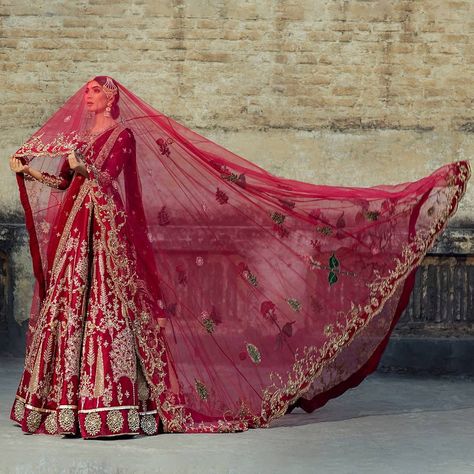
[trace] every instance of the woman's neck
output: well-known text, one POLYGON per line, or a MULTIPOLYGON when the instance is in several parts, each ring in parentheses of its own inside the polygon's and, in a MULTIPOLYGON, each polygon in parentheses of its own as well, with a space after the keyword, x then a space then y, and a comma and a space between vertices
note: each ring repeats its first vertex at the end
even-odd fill
POLYGON ((111 117, 106 117, 102 114, 97 114, 96 113, 94 122, 92 126, 91 130, 96 131, 104 129, 109 127, 116 123, 111 117))

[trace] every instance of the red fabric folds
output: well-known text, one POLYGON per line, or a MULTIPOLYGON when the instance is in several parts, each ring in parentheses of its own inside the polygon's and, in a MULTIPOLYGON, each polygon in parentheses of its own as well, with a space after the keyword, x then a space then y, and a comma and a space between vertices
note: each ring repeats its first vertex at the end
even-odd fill
MULTIPOLYGON (((146 289, 152 314, 133 314, 134 330, 145 332, 136 349, 166 431, 189 432, 233 431, 266 425, 296 405, 309 412, 354 386, 375 369, 392 330, 408 300, 416 268, 456 210, 470 176, 469 161, 449 163, 417 181, 363 188, 326 186, 278 177, 156 111, 120 83, 120 126, 131 132, 127 141, 85 156, 88 166, 97 167, 96 182, 100 191, 126 212, 118 228, 137 267, 131 278, 146 289), (161 331, 157 320, 165 316, 170 323, 161 331), (159 354, 165 365, 158 370, 153 354, 159 354)), ((48 275, 58 237, 86 179, 75 176, 67 191, 18 178, 37 283, 31 313, 28 346, 35 330, 48 286, 48 275)), ((91 124, 84 108, 82 87, 15 154, 52 176, 59 174, 68 151, 83 146, 79 136, 91 124)))

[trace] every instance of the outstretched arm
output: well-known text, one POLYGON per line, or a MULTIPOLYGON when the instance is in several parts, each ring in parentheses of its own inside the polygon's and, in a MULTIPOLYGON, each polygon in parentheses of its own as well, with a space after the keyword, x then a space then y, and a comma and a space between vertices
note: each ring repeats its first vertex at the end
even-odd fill
POLYGON ((36 180, 51 187, 62 190, 65 190, 69 185, 72 179, 74 173, 67 161, 63 162, 60 172, 58 176, 56 176, 46 172, 37 170, 27 165, 22 163, 20 159, 12 156, 10 159, 10 167, 14 172, 23 174, 26 180, 36 180))

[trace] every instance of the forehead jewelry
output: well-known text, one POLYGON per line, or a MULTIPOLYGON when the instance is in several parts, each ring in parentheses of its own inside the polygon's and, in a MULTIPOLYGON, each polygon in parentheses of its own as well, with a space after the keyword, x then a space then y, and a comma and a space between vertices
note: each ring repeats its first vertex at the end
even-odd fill
POLYGON ((107 77, 105 83, 102 87, 108 99, 112 97, 116 94, 117 94, 117 87, 114 83, 110 77, 107 77))

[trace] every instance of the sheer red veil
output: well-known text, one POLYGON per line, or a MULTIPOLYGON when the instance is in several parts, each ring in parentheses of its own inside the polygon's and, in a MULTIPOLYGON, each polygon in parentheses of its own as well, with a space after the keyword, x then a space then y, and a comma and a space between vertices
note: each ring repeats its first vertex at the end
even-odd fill
MULTIPOLYGON (((366 188, 324 186, 278 177, 183 126, 144 102, 116 80, 120 95, 120 114, 117 120, 134 133, 137 153, 127 162, 117 184, 128 215, 127 227, 137 253, 138 270, 169 319, 165 332, 167 347, 179 380, 183 421, 175 431, 231 430, 236 427, 264 426, 296 404, 310 411, 358 383, 376 367, 392 329, 409 299, 415 269, 456 209, 471 173, 467 160, 445 165, 418 181, 366 188)), ((83 102, 84 84, 15 154, 37 169, 57 174, 69 151, 74 149, 77 134, 91 125, 83 102)), ((47 286, 46 254, 64 192, 18 176, 18 181, 29 234, 36 282, 29 329, 33 329, 47 286)))

